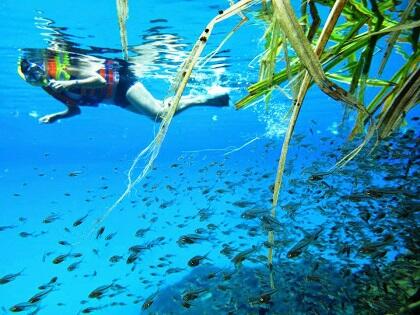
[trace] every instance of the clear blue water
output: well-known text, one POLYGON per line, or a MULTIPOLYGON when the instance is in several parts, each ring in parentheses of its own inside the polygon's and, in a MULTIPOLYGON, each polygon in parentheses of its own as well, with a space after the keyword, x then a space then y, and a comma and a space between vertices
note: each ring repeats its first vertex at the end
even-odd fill
MULTIPOLYGON (((267 114, 263 103, 247 110, 235 111, 232 103, 245 95, 247 85, 257 80, 259 63, 251 60, 264 49, 260 39, 265 29, 253 19, 236 33, 214 60, 196 73, 188 92, 203 93, 213 85, 229 87, 232 104, 229 108, 192 108, 175 117, 152 171, 104 222, 105 232, 101 239, 95 239, 95 219, 114 203, 126 187, 127 171, 136 155, 152 140, 158 125, 149 119, 110 105, 82 109, 82 115, 49 125, 38 124, 38 117, 62 109, 62 105, 39 89, 26 84, 16 73, 17 61, 22 48, 46 48, 57 40, 57 32, 79 47, 106 58, 121 58, 120 41, 114 1, 80 1, 3 0, 0 4, 0 49, 2 53, 0 80, 0 125, 2 129, 0 141, 0 226, 13 226, 0 232, 0 276, 23 271, 14 281, 0 286, 0 311, 7 315, 11 306, 26 301, 54 276, 58 277, 57 284, 39 304, 38 314, 75 314, 88 307, 97 307, 95 314, 139 314, 145 298, 157 291, 163 292, 177 283, 194 276, 186 263, 192 256, 209 254, 211 269, 234 270, 230 260, 219 253, 225 243, 242 250, 265 241, 266 233, 260 229, 254 238, 237 224, 259 227, 259 221, 243 221, 239 215, 247 208, 235 207, 234 202, 248 200, 258 208, 269 209, 271 194, 269 187, 274 181, 289 101, 279 92, 272 99, 273 109, 267 114), (161 236, 165 237, 163 244, 146 251, 135 264, 125 264, 130 246, 149 242, 161 236), (179 247, 176 242, 181 235, 194 232, 198 227, 208 229, 209 240, 193 246, 179 247), (125 288, 111 291, 116 295, 98 300, 87 298, 91 290, 114 281, 125 288), (83 253, 81 258, 70 257, 59 265, 51 261, 60 254, 83 253), (139 228, 152 228, 142 239, 133 236, 139 228), (159 269, 160 257, 171 253, 170 263, 159 269), (52 213, 58 214, 58 220, 48 224, 42 222, 52 213), (73 221, 88 214, 85 222, 77 227, 72 227, 73 221), (114 255, 123 255, 122 261, 110 265, 109 258, 114 255), (76 270, 70 272, 65 268, 77 261, 81 262, 76 270), (169 268, 183 268, 180 272, 172 274, 165 272, 169 268), (200 219, 202 212, 212 214, 208 220, 200 219), (117 233, 109 242, 104 238, 111 233, 117 233), (70 242, 72 246, 59 245, 59 241, 70 242), (217 225, 215 230, 207 228, 209 223, 217 225), (109 50, 99 54, 100 48, 109 50), (23 238, 21 232, 31 234, 23 238)), ((164 1, 130 1, 130 15, 127 25, 130 57, 139 64, 138 77, 158 99, 168 95, 170 81, 207 22, 220 10, 227 6, 227 1, 164 1)), ((307 196, 307 191, 314 188, 295 185, 292 181, 306 179, 313 171, 322 171, 333 165, 335 158, 326 159, 324 153, 334 151, 347 137, 348 127, 339 128, 344 107, 311 88, 295 133, 305 138, 302 142, 295 141, 290 153, 282 203, 300 203, 294 220, 282 215, 288 226, 283 235, 290 241, 277 253, 284 267, 302 269, 308 259, 291 261, 285 260, 287 250, 304 235, 298 227, 311 231, 320 226, 330 228, 335 222, 316 207, 324 208, 327 213, 338 204, 335 198, 323 200, 307 196)), ((154 306, 159 314, 166 314, 171 306, 174 313, 202 314, 201 308, 183 310, 171 292, 157 296, 154 306)), ((204 54, 211 52, 240 19, 236 17, 217 26, 204 54)), ((339 261, 325 237, 324 242, 309 248, 311 256, 319 254, 333 264, 339 261)), ((340 191, 354 189, 343 179, 336 178, 331 184, 340 191)), ((368 185, 381 185, 380 170, 374 170, 368 185)), ((391 249, 387 259, 392 260, 399 251, 391 249)), ((284 313, 294 314, 293 304, 284 313)), ((247 267, 264 264, 246 262, 247 267)), ((361 241, 358 234, 352 242, 361 241)))

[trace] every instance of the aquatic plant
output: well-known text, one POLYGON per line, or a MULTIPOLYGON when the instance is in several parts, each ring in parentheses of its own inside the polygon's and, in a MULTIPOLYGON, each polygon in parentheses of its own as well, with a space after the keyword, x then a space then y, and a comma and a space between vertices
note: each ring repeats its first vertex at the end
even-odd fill
POLYGON ((128 42, 127 37, 126 22, 128 18, 128 0, 116 0, 117 10, 118 20, 120 31, 121 44, 122 46, 125 61, 126 60, 128 60, 128 42))
MULTIPOLYGON (((346 98, 340 97, 335 98, 355 106, 358 111, 358 118, 351 137, 363 132, 365 126, 369 119, 373 121, 362 144, 341 160, 335 167, 342 166, 357 155, 378 131, 380 140, 389 135, 397 126, 398 122, 419 98, 418 69, 414 71, 419 54, 413 42, 415 54, 404 65, 405 73, 389 81, 368 78, 372 63, 373 53, 379 37, 390 33, 394 35, 389 42, 395 44, 399 35, 399 29, 410 29, 414 24, 404 25, 413 4, 411 0, 399 23, 393 20, 390 14, 383 16, 385 10, 392 10, 394 3, 390 1, 380 3, 381 13, 375 0, 371 1, 372 10, 369 10, 365 4, 354 1, 319 1, 333 7, 318 38, 315 50, 315 56, 309 52, 306 57, 299 49, 299 44, 307 45, 308 40, 312 38, 319 21, 314 2, 310 1, 309 4, 313 22, 306 37, 296 19, 288 1, 274 0, 273 5, 272 24, 278 21, 286 21, 286 17, 277 12, 285 12, 291 20, 280 27, 296 52, 297 56, 289 60, 287 56, 287 47, 285 55, 286 67, 280 72, 281 76, 274 74, 270 77, 260 76, 260 81, 249 88, 249 95, 237 103, 237 108, 242 108, 260 96, 270 94, 274 87, 287 79, 291 79, 291 71, 295 71, 294 75, 302 77, 302 68, 306 69, 303 79, 298 78, 300 86, 299 91, 293 102, 293 109, 289 124, 282 147, 274 189, 272 214, 274 217, 279 197, 288 148, 305 95, 312 81, 316 83, 323 91, 333 97, 316 79, 314 72, 309 71, 310 62, 315 59, 321 63, 326 71, 341 63, 347 62, 349 74, 346 78, 343 74, 329 76, 343 82, 351 82, 349 93, 358 97, 355 105, 346 98), (376 98, 365 108, 364 103, 364 96, 367 85, 378 85, 383 85, 382 91, 378 93, 376 98), (355 35, 366 23, 370 31, 358 36, 355 35), (324 50, 326 43, 330 38, 338 44, 324 50), (384 103, 382 114, 377 117, 373 116, 374 112, 384 103), (340 16, 344 16, 347 21, 335 27, 335 24, 340 16), (389 94, 384 97, 386 90, 395 83, 395 87, 389 94), (356 52, 363 50, 358 63, 356 52), (287 25, 294 24, 294 28, 288 29, 287 25), (347 35, 342 35, 344 30, 348 31, 347 35), (356 96, 357 87, 359 92, 356 96), (390 103, 387 107, 385 102, 390 103)), ((271 40, 268 45, 267 54, 279 51, 276 43, 271 40)), ((389 55, 389 49, 384 57, 380 71, 381 73, 389 55)), ((271 73, 266 71, 267 65, 262 62, 261 73, 271 73)), ((274 232, 269 232, 269 242, 274 241, 274 232)), ((268 255, 269 264, 272 264, 272 247, 268 255)), ((274 70, 275 58, 270 58, 273 64, 268 66, 274 70)))
MULTIPOLYGON (((203 64, 217 52, 223 44, 247 19, 243 11, 258 3, 262 3, 262 8, 259 12, 259 18, 268 25, 265 33, 266 49, 261 58, 259 81, 248 87, 248 95, 236 103, 236 109, 245 108, 264 96, 268 104, 271 93, 284 82, 289 81, 292 85, 292 112, 280 155, 273 193, 272 216, 276 216, 276 210, 280 194, 288 149, 305 96, 311 85, 315 83, 318 88, 332 98, 345 104, 344 121, 349 117, 349 110, 356 110, 357 118, 350 139, 364 133, 364 138, 360 145, 345 156, 332 168, 325 175, 344 165, 352 159, 376 136, 377 140, 382 140, 398 128, 405 115, 417 102, 420 96, 420 78, 417 64, 419 57, 417 46, 420 22, 411 17, 416 2, 412 0, 401 14, 395 10, 395 1, 391 0, 380 1, 372 0, 367 1, 347 0, 324 0, 302 1, 300 19, 288 0, 242 0, 235 3, 230 0, 231 6, 211 20, 199 37, 173 83, 171 101, 168 110, 162 118, 159 130, 151 144, 136 157, 129 172, 127 189, 122 196, 107 212, 112 210, 148 172, 157 156, 183 92, 215 25, 237 14, 242 17, 241 21, 226 37, 215 51, 203 59, 203 64), (382 74, 390 55, 398 53, 404 60, 402 67, 389 79, 377 78, 372 75, 372 65, 381 39, 389 35, 388 44, 378 74, 382 74), (331 8, 330 13, 322 28, 316 5, 321 5, 331 8), (381 88, 369 103, 365 104, 365 95, 368 85, 381 88), (133 172, 141 158, 146 158, 146 165, 138 177, 133 177, 133 172), (405 42, 411 43, 413 54, 409 55, 408 50, 399 44, 405 42), (275 72, 276 65, 280 64, 282 51, 284 63, 281 71, 275 72), (348 91, 331 80, 350 85, 348 91), (289 50, 289 45, 293 48, 294 54, 289 50)), ((273 249, 269 248, 268 258, 269 266, 272 265, 273 249)), ((269 242, 274 241, 274 231, 269 231, 269 242)), ((274 287, 272 274, 270 286, 274 287)))

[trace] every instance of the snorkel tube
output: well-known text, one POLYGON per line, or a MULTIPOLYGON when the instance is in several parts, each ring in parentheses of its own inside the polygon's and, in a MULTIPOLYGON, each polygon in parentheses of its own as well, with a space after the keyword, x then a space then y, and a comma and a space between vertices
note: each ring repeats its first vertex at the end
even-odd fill
POLYGON ((21 62, 22 62, 21 58, 18 59, 17 68, 17 72, 20 77, 24 80, 26 81, 26 80, 21 68, 21 62))

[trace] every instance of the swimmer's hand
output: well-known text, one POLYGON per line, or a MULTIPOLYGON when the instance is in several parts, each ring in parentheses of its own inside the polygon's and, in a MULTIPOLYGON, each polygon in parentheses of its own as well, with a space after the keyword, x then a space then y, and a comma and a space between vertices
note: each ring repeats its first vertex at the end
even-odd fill
POLYGON ((76 85, 75 82, 78 82, 75 80, 61 81, 57 81, 53 79, 49 81, 48 86, 52 88, 54 90, 59 91, 57 92, 68 90, 76 85))
POLYGON ((39 123, 49 124, 54 122, 60 119, 71 117, 80 114, 80 108, 77 106, 68 106, 67 110, 60 112, 55 113, 46 115, 38 119, 39 123))
POLYGON ((46 115, 38 119, 39 123, 47 124, 55 122, 59 117, 59 115, 53 114, 48 114, 50 115, 46 115))

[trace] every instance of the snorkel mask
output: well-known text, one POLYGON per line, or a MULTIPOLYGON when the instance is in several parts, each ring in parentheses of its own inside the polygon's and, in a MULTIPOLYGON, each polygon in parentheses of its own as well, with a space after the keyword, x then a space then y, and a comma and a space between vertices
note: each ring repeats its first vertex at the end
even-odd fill
POLYGON ((18 74, 26 81, 31 84, 47 85, 48 84, 45 71, 43 67, 35 63, 29 62, 25 59, 22 59, 18 67, 18 74))

